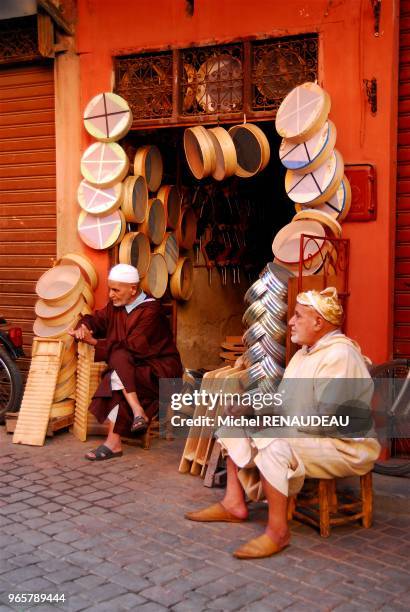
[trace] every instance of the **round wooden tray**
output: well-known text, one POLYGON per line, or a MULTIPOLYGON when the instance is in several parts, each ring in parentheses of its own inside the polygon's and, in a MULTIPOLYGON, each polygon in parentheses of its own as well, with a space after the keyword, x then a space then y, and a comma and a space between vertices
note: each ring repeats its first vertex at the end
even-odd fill
POLYGON ((181 214, 180 221, 177 228, 176 233, 177 240, 180 248, 186 249, 190 249, 192 248, 196 238, 197 228, 197 221, 195 213, 192 208, 187 206, 182 209, 181 214))
POLYGON ((212 174, 216 166, 216 156, 212 140, 207 131, 203 126, 195 126, 186 129, 184 133, 184 149, 188 165, 193 175, 199 180, 204 178, 212 174))
POLYGON ((212 175, 215 180, 221 181, 235 174, 237 167, 237 157, 234 143, 228 131, 223 128, 218 126, 219 127, 208 129, 208 134, 212 140, 215 152, 216 160, 215 168, 212 175))
POLYGON ((304 142, 313 136, 315 132, 319 131, 326 121, 330 111, 331 103, 330 96, 318 85, 312 82, 307 82, 293 89, 283 100, 277 112, 275 123, 277 132, 284 138, 291 140, 296 143, 300 143, 304 142))
POLYGON ((144 220, 138 227, 139 230, 147 235, 151 243, 158 245, 161 243, 164 238, 166 230, 166 216, 164 206, 161 200, 157 198, 149 200, 146 216, 144 220))
POLYGON ((193 276, 194 272, 193 263, 191 259, 187 257, 181 257, 178 261, 175 271, 170 278, 170 291, 173 298, 186 301, 190 299, 192 295, 194 286, 193 283, 193 276))
POLYGON ((95 268, 93 263, 88 257, 83 254, 75 253, 68 253, 61 258, 57 263, 60 264, 68 264, 70 265, 75 264, 79 266, 84 277, 86 281, 90 284, 92 289, 95 290, 98 284, 98 276, 95 268))
POLYGON ((266 167, 270 158, 270 148, 268 140, 264 133, 258 126, 248 123, 234 126, 229 129, 229 134, 234 142, 237 158, 237 166, 235 174, 240 177, 244 178, 248 178, 255 175, 266 167))
POLYGON ((151 256, 150 262, 147 273, 141 281, 141 287, 146 294, 158 299, 162 297, 166 291, 168 280, 168 275, 167 266, 164 257, 159 253, 153 253, 151 256))
POLYGON ((167 232, 161 244, 154 249, 154 253, 160 253, 164 258, 167 265, 167 269, 169 274, 173 274, 175 272, 178 260, 179 254, 179 249, 176 234, 172 232, 167 232))
POLYGON ((161 184, 163 173, 163 163, 160 151, 155 145, 146 145, 139 148, 136 153, 134 163, 134 175, 141 175, 145 178, 149 191, 156 192, 161 184))
POLYGON ((76 295, 78 299, 84 287, 85 282, 79 267, 75 265, 60 265, 50 269, 45 272, 36 283, 36 292, 39 297, 50 305, 59 306, 70 300, 70 297, 76 295))
POLYGON ((133 119, 131 110, 126 100, 118 95, 110 92, 103 92, 92 98, 85 108, 83 119, 85 129, 96 139, 103 142, 113 142, 121 139, 127 134, 132 124, 133 119))
POLYGON ((100 217, 87 214, 83 210, 79 215, 77 224, 79 235, 82 241, 90 247, 96 250, 102 250, 110 248, 122 240, 126 229, 126 223, 122 210, 118 210, 104 217, 100 217))
POLYGON ((300 225, 296 225, 292 223, 285 225, 276 235, 272 244, 272 250, 276 259, 286 264, 298 264, 300 257, 300 237, 302 234, 318 236, 319 238, 317 242, 313 240, 309 240, 303 253, 305 261, 317 254, 323 246, 324 241, 319 239, 325 237, 325 231, 323 227, 318 221, 308 220, 300 221, 300 225))
POLYGON ((157 194, 157 198, 163 202, 166 213, 167 223, 167 228, 174 230, 177 228, 179 222, 181 211, 181 198, 177 187, 173 185, 162 185, 157 194))
POLYGON ((126 234, 121 242, 119 249, 119 259, 120 263, 125 263, 134 266, 138 271, 141 280, 146 275, 149 265, 151 255, 150 250, 150 245, 148 237, 143 232, 131 232, 126 234))
POLYGON ((145 179, 141 174, 136 176, 130 176, 126 178, 123 184, 123 196, 121 208, 127 222, 138 223, 142 223, 144 220, 147 212, 148 202, 148 188, 145 179))
POLYGON ((83 154, 81 161, 81 172, 84 178, 91 184, 104 188, 110 187, 123 180, 128 173, 129 165, 128 157, 122 147, 116 143, 103 143, 97 142, 89 146, 83 154))

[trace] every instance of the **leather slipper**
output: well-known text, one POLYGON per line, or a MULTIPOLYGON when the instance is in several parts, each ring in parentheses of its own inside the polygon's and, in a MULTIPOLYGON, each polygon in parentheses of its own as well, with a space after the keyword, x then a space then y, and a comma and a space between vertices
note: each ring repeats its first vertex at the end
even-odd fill
POLYGON ((230 512, 220 503, 215 504, 202 510, 194 512, 189 512, 185 514, 185 518, 189 520, 201 522, 224 522, 239 523, 244 521, 248 519, 242 519, 237 517, 230 512))
POLYGON ((233 556, 239 559, 249 559, 269 557, 278 553, 288 546, 288 544, 281 546, 273 541, 266 533, 249 541, 233 553, 233 556))
POLYGON ((144 417, 140 416, 135 416, 131 427, 131 432, 143 432, 147 430, 148 426, 148 420, 144 419, 144 417))
POLYGON ((90 461, 100 461, 107 460, 112 458, 121 457, 124 453, 121 451, 113 452, 108 446, 104 445, 100 445, 98 448, 90 450, 95 456, 90 458, 86 453, 85 458, 90 461))

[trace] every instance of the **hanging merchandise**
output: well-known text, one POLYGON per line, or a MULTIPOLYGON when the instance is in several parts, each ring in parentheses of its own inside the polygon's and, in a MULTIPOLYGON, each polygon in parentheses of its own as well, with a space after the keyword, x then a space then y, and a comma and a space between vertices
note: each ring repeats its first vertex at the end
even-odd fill
POLYGON ((325 230, 333 236, 331 237, 340 238, 342 233, 342 228, 338 221, 333 217, 326 212, 314 209, 306 209, 299 212, 292 218, 292 223, 297 222, 304 220, 310 220, 314 222, 319 222, 325 230))
POLYGON ((314 171, 307 174, 303 174, 290 170, 286 171, 285 182, 285 187, 288 197, 296 203, 307 204, 314 206, 325 202, 334 195, 338 188, 343 177, 344 169, 343 159, 339 152, 335 149, 327 161, 314 171))
MULTIPOLYGON (((350 210, 351 202, 351 188, 348 179, 344 176, 335 194, 327 201, 322 204, 315 206, 315 210, 322 211, 330 215, 340 222, 344 220, 350 210)), ((296 202, 295 207, 296 213, 310 208, 310 205, 303 205, 296 202)))
POLYGON ((166 220, 167 228, 173 230, 177 228, 179 222, 181 211, 181 198, 178 189, 175 185, 162 185, 159 190, 156 197, 163 202, 166 213, 166 220))
POLYGON ((223 128, 218 126, 219 127, 208 129, 207 132, 212 141, 215 153, 215 168, 212 175, 215 180, 221 181, 235 174, 237 167, 237 158, 235 146, 229 132, 223 128))
POLYGON ((136 223, 142 223, 146 217, 148 205, 148 188, 144 177, 140 175, 127 177, 123 183, 123 195, 121 209, 127 222, 136 223))
POLYGON ((184 133, 184 148, 187 162, 192 173, 196 179, 200 180, 212 174, 216 167, 216 155, 213 142, 207 130, 202 126, 194 126, 196 127, 187 128, 184 133))
POLYGON ((178 260, 175 271, 170 278, 170 290, 171 294, 174 299, 186 301, 190 299, 192 295, 194 286, 193 283, 193 276, 194 274, 193 263, 191 259, 187 257, 183 257, 178 260))
POLYGON ((276 129, 280 136, 296 143, 301 143, 311 138, 316 132, 320 130, 326 121, 330 111, 331 103, 330 96, 318 84, 311 82, 307 82, 293 89, 283 100, 277 112, 275 123, 276 129))
POLYGON ((237 157, 237 167, 235 173, 238 177, 247 178, 255 175, 266 167, 270 158, 270 148, 268 140, 264 133, 258 126, 248 123, 234 126, 229 129, 229 133, 234 143, 237 157))
POLYGON ((125 152, 121 146, 116 143, 94 143, 88 147, 81 157, 81 172, 84 178, 91 184, 104 188, 110 187, 123 180, 127 174, 129 167, 129 161, 125 152))
POLYGON ((96 250, 101 250, 109 248, 120 242, 124 235, 126 228, 126 224, 124 216, 120 209, 104 217, 100 217, 91 215, 82 211, 79 216, 77 225, 79 235, 82 241, 90 247, 96 250))
POLYGON ((197 82, 196 97, 199 106, 207 113, 214 113, 218 112, 222 113, 229 112, 242 108, 243 97, 242 78, 242 63, 240 59, 232 56, 231 54, 226 53, 216 56, 211 56, 203 62, 198 70, 196 77, 197 82), (221 90, 221 76, 229 74, 230 88, 229 96, 221 90))
POLYGON ((151 243, 158 246, 164 238, 166 230, 166 218, 164 206, 160 199, 155 198, 150 200, 149 199, 146 215, 144 221, 138 225, 138 230, 147 235, 151 243))
POLYGON ((317 132, 308 140, 302 143, 298 144, 283 138, 279 151, 279 156, 282 163, 287 169, 297 171, 298 173, 305 174, 313 171, 326 162, 332 153, 335 146, 337 133, 335 125, 332 121, 327 120, 322 128, 317 132))
POLYGON ((127 134, 132 124, 133 119, 131 110, 126 100, 116 94, 109 92, 105 92, 97 95, 89 102, 84 112, 84 126, 88 133, 98 140, 104 142, 114 142, 119 140, 127 134))
POLYGON ((161 154, 157 146, 150 145, 146 145, 139 148, 136 153, 134 161, 134 175, 141 175, 145 178, 149 192, 156 192, 161 185, 163 173, 163 163, 161 154))
POLYGON ((319 238, 325 238, 325 231, 323 227, 319 222, 310 220, 304 220, 297 223, 290 223, 284 226, 276 235, 272 244, 272 249, 273 253, 278 260, 285 264, 298 264, 300 259, 300 238, 302 234, 318 237, 318 239, 307 241, 302 255, 304 261, 312 260, 315 256, 319 255, 320 249, 323 248, 324 241, 319 238))
POLYGON ((175 272, 178 260, 179 254, 179 250, 178 243, 176 238, 176 234, 172 232, 167 232, 163 240, 159 246, 155 247, 154 253, 160 253, 164 258, 167 265, 168 274, 172 274, 175 272))
POLYGON ((197 221, 195 213, 191 207, 187 206, 182 209, 179 223, 176 231, 176 235, 179 247, 188 250, 192 248, 194 244, 196 238, 197 230, 197 221))
POLYGON ((151 255, 150 250, 150 243, 148 238, 143 232, 130 232, 125 235, 120 244, 119 251, 119 262, 131 265, 137 268, 140 278, 142 278, 146 275, 149 265, 151 255))
POLYGON ((168 280, 168 272, 166 263, 164 257, 159 253, 152 253, 147 273, 141 281, 141 287, 146 294, 158 299, 162 297, 166 291, 168 280))
POLYGON ((56 263, 60 264, 67 264, 71 265, 74 264, 78 266, 87 283, 90 285, 92 290, 95 290, 98 284, 98 278, 96 270, 92 262, 88 257, 83 254, 73 253, 68 253, 61 257, 61 259, 56 263))
POLYGON ((109 214, 119 208, 121 204, 122 188, 122 183, 120 182, 106 189, 95 186, 83 179, 78 187, 77 196, 77 200, 80 206, 84 211, 93 215, 99 215, 101 216, 109 214))

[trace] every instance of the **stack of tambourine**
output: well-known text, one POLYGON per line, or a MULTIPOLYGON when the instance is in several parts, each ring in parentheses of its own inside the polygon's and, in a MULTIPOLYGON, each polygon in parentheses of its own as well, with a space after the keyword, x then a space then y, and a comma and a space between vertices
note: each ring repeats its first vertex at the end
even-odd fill
POLYGON ((227 130, 219 126, 214 128, 208 129, 202 126, 195 126, 186 129, 184 135, 184 146, 187 162, 192 173, 198 180, 211 176, 216 180, 221 181, 234 175, 244 178, 249 178, 261 172, 268 164, 270 157, 270 148, 268 140, 263 131, 256 125, 247 122, 234 126, 227 130))
POLYGON ((287 310, 288 280, 293 274, 279 265, 269 262, 262 271, 258 280, 250 286, 245 295, 244 300, 248 307, 243 316, 243 323, 248 328, 243 336, 243 342, 247 349, 243 355, 244 364, 246 368, 241 374, 241 381, 243 388, 247 391, 255 388, 264 393, 269 393, 275 390, 279 379, 283 376, 285 361, 286 324, 287 310))
POLYGON ((318 271, 322 265, 325 252, 333 247, 323 239, 327 236, 340 239, 342 231, 340 223, 348 214, 351 202, 351 191, 349 182, 344 174, 344 163, 341 154, 335 149, 336 137, 336 127, 328 117, 331 103, 328 93, 315 83, 307 82, 293 89, 282 102, 278 110, 276 120, 276 129, 283 138, 279 152, 281 162, 287 169, 285 180, 285 188, 288 196, 295 204, 296 214, 290 223, 280 230, 274 239, 272 247, 276 261, 296 273, 302 256, 304 264, 303 274, 312 274, 318 271), (307 240, 300 254, 300 238, 301 234, 317 236, 317 240, 307 240))
POLYGON ((73 337, 68 334, 68 330, 75 327, 81 315, 90 314, 94 305, 94 296, 93 292, 97 285, 97 274, 91 261, 83 255, 71 253, 61 258, 56 266, 46 271, 36 283, 36 292, 38 296, 35 306, 36 319, 33 326, 35 336, 45 339, 58 339, 64 343, 65 348, 55 390, 54 403, 60 402, 70 397, 74 397, 76 381, 77 355, 76 346, 73 337))
POLYGON ((81 171, 84 178, 78 189, 78 202, 82 209, 78 221, 78 232, 83 242, 93 249, 104 250, 120 244, 119 262, 132 264, 138 269, 143 290, 154 297, 159 298, 165 294, 169 282, 170 293, 175 299, 187 300, 191 297, 193 289, 193 262, 188 256, 179 257, 179 249, 191 249, 196 237, 196 215, 190 207, 181 210, 181 199, 177 188, 172 185, 162 185, 163 165, 161 154, 156 146, 146 145, 137 149, 133 166, 134 175, 128 176, 129 161, 124 149, 114 141, 124 137, 132 125, 132 115, 127 101, 114 93, 102 93, 93 98, 86 107, 84 114, 84 127, 97 141, 84 152, 81 163, 81 171))

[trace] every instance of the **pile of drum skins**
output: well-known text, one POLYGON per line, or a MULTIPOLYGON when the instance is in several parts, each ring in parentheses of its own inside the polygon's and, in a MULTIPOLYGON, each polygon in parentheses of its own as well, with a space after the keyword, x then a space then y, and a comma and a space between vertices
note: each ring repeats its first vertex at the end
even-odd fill
MULTIPOLYGON (((94 306, 94 290, 97 285, 97 275, 94 267, 90 260, 83 255, 71 253, 61 258, 56 266, 46 271, 38 280, 36 286, 36 291, 38 298, 35 305, 36 318, 33 327, 34 335, 39 338, 46 339, 58 339, 64 343, 64 351, 56 385, 54 397, 54 402, 58 403, 68 398, 74 398, 76 385, 77 354, 76 345, 72 336, 67 331, 76 326, 80 316, 91 313, 94 306)), ((67 416, 62 414, 52 416, 67 416)), ((70 408, 73 412, 73 403, 70 408)))
POLYGON ((132 125, 132 114, 127 101, 114 93, 101 93, 90 101, 84 112, 84 127, 97 141, 87 148, 81 159, 81 171, 83 179, 78 188, 78 202, 82 210, 78 219, 78 232, 83 242, 93 249, 102 250, 119 245, 119 262, 134 265, 139 271, 142 290, 158 299, 165 294, 169 282, 170 294, 176 299, 187 300, 191 297, 193 289, 193 261, 187 256, 180 256, 180 249, 191 249, 196 237, 196 215, 190 207, 181 210, 181 199, 176 186, 162 185, 163 165, 161 154, 156 146, 146 145, 139 148, 136 153, 133 166, 133 175, 128 176, 130 164, 126 152, 116 141, 124 137, 132 125))
POLYGON ((268 164, 270 157, 270 148, 268 140, 262 130, 256 125, 248 123, 232 126, 228 131, 219 126, 214 128, 208 129, 202 126, 195 126, 186 129, 184 133, 184 146, 187 162, 192 173, 198 180, 211 176, 217 181, 221 181, 234 175, 244 178, 250 178, 262 171, 268 164))
POLYGON ((351 202, 351 191, 349 182, 344 174, 344 164, 342 156, 335 147, 336 139, 336 127, 328 117, 331 103, 328 93, 315 83, 307 82, 293 89, 282 102, 276 116, 276 130, 283 138, 279 152, 280 161, 287 169, 285 180, 285 187, 288 197, 294 202, 296 213, 291 223, 282 228, 276 235, 272 245, 273 254, 277 263, 291 271, 297 273, 301 257, 300 248, 300 238, 302 234, 317 236, 316 240, 306 240, 302 255, 303 263, 303 274, 307 275, 317 273, 323 264, 324 255, 332 249, 331 243, 321 240, 327 236, 340 239, 342 231, 340 223, 348 214, 351 202))
POLYGON ((241 383, 245 391, 252 391, 260 393, 270 393, 275 391, 279 379, 283 376, 285 361, 286 324, 287 310, 288 280, 293 274, 275 263, 269 263, 262 271, 258 280, 250 286, 244 297, 245 302, 248 306, 243 316, 243 324, 248 328, 243 336, 243 342, 247 349, 243 355, 244 364, 246 368, 241 374, 241 383))

